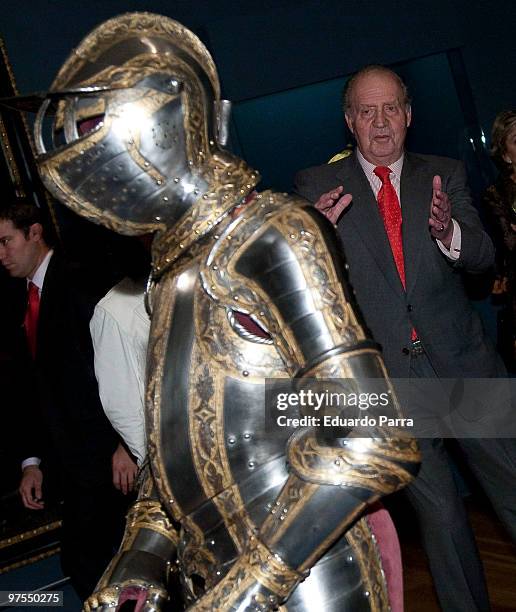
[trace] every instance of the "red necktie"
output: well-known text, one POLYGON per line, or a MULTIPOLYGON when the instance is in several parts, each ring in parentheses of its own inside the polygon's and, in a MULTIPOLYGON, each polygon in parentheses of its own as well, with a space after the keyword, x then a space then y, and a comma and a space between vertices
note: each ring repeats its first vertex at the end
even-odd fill
POLYGON ((390 179, 391 170, 388 167, 380 166, 374 169, 374 174, 380 178, 382 185, 377 197, 378 203, 395 262, 403 286, 405 289, 405 275, 401 229, 402 221, 401 209, 398 197, 390 179))
POLYGON ((30 281, 28 287, 28 298, 27 309, 25 315, 24 324, 28 345, 33 358, 35 358, 37 341, 37 327, 38 321, 40 300, 38 288, 34 283, 30 281))
MULTIPOLYGON (((404 261, 401 229, 402 223, 402 217, 400 203, 394 187, 391 182, 390 178, 391 168, 380 166, 374 169, 374 174, 379 177, 382 183, 377 199, 379 208, 384 224, 400 279, 405 290, 406 287, 404 261)), ((414 342, 417 338, 417 332, 412 328, 411 338, 414 342)))

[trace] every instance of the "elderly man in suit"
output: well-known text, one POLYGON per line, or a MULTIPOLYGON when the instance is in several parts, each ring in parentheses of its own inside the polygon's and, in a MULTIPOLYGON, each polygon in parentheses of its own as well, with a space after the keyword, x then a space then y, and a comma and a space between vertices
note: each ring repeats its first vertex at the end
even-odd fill
MULTIPOLYGON (((299 172, 295 180, 295 191, 315 204, 336 226, 349 268, 349 276, 366 323, 381 346, 390 377, 428 379, 449 377, 480 378, 505 376, 504 368, 467 298, 463 284, 463 273, 481 273, 493 265, 494 251, 490 238, 484 231, 471 201, 462 164, 452 159, 407 153, 404 148, 407 130, 411 122, 411 106, 405 85, 397 74, 383 66, 367 66, 350 79, 344 97, 345 119, 357 142, 356 152, 342 160, 299 172)), ((454 482, 443 441, 432 436, 421 440, 423 462, 419 478, 406 490, 422 526, 422 536, 441 606, 446 611, 488 610, 489 606, 483 571, 465 509, 454 482)), ((459 441, 467 460, 512 536, 516 540, 516 451, 512 440, 483 440, 464 438, 459 441)))
POLYGON ((117 535, 121 536, 125 504, 116 487, 126 492, 136 467, 103 413, 93 369, 93 354, 88 323, 99 295, 85 276, 69 268, 57 252, 50 248, 44 233, 40 211, 29 203, 19 203, 0 211, 0 262, 12 277, 27 279, 27 302, 19 307, 19 329, 23 332, 18 353, 19 368, 23 369, 26 388, 18 392, 30 394, 30 415, 24 415, 23 436, 18 432, 23 471, 19 490, 24 504, 29 509, 38 510, 43 508, 48 491, 45 486, 50 464, 57 471, 62 483, 63 508, 62 563, 65 575, 69 575, 78 594, 84 599, 90 594, 112 555, 117 535))

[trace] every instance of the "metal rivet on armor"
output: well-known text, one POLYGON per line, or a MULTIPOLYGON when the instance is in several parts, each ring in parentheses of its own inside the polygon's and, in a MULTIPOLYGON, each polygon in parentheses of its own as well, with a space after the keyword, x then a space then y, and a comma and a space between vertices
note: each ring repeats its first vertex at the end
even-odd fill
POLYGON ((85 151, 84 150, 80 150, 80 154, 83 155, 85 154, 85 151))
POLYGON ((347 557, 347 561, 351 563, 351 561, 352 563, 354 559, 352 555, 350 555, 347 557))
POLYGON ((290 238, 293 239, 297 238, 296 237, 296 235, 294 234, 290 234, 290 238))
POLYGON ((210 545, 213 546, 215 545, 215 541, 214 540, 210 540, 210 545))
POLYGON ((115 588, 115 590, 119 590, 120 588, 120 587, 116 585, 115 588))
POLYGON ((172 180, 174 180, 174 183, 179 183, 180 179, 177 177, 176 177, 172 180))
POLYGON ((370 596, 370 592, 369 591, 365 591, 364 594, 367 598, 368 597, 370 596))
POLYGON ((243 194, 245 191, 242 187, 240 190, 240 194, 241 192, 243 194))
POLYGON ((210 140, 209 142, 210 146, 214 146, 214 144, 215 144, 213 140, 210 140))
POLYGON ((283 511, 284 514, 288 513, 288 509, 286 508, 284 508, 283 511))
POLYGON ((169 200, 168 196, 164 196, 163 199, 163 201, 168 202, 169 200))
POLYGON ((234 437, 229 437, 228 442, 228 443, 232 445, 233 444, 235 444, 236 440, 234 437))
POLYGON ((193 161, 191 160, 189 160, 188 163, 189 166, 193 166, 193 161))
POLYGON ((156 216, 155 219, 157 221, 161 221, 161 217, 160 216, 156 216))
MULTIPOLYGON (((249 376, 249 372, 246 370, 245 369, 242 373, 244 377, 245 377, 249 376)), ((244 437, 246 437, 245 435, 244 437)))
MULTIPOLYGON (((243 437, 245 438, 243 439, 249 440, 251 438, 251 434, 249 433, 245 433, 243 437)), ((248 374, 248 372, 244 371, 244 375, 248 374)))
POLYGON ((282 514, 279 518, 280 521, 284 521, 285 520, 285 516, 283 515, 282 514))
POLYGON ((276 501, 275 504, 276 506, 280 506, 282 504, 278 501, 276 501))
POLYGON ((214 237, 215 240, 217 240, 221 237, 217 234, 215 234, 214 237))
POLYGON ((145 167, 149 167, 150 165, 151 164, 147 161, 145 161, 144 164, 145 167))
POLYGON ((218 267, 217 265, 213 265, 212 268, 212 269, 216 271, 217 269, 218 271, 218 267))
POLYGON ((233 297, 234 301, 239 301, 239 297, 240 296, 236 295, 233 297))
POLYGON ((216 573, 217 576, 220 576, 221 575, 221 571, 219 570, 217 570, 216 573))
POLYGON ((227 176, 231 176, 231 171, 227 171, 226 175, 227 173, 227 176))
POLYGON ((205 193, 202 197, 204 198, 202 199, 206 199, 204 200, 208 199, 208 195, 206 194, 205 193))
POLYGON ((249 461, 248 463, 248 467, 252 469, 253 468, 255 467, 255 463, 253 461, 249 461))
POLYGON ((171 259, 167 257, 166 260, 165 258, 166 263, 170 263, 171 259))
POLYGON ((198 195, 200 193, 199 189, 195 189, 194 191, 194 195, 198 195))
POLYGON ((184 248, 184 244, 182 243, 180 243, 179 246, 181 249, 184 248))
POLYGON ((199 233, 200 235, 200 230, 196 229, 194 233, 198 235, 199 233))
POLYGON ((265 208, 265 204, 262 203, 260 206, 261 208, 265 208))
POLYGON ((227 240, 231 240, 232 236, 230 235, 228 235, 227 238, 227 240))
POLYGON ((340 466, 340 462, 338 459, 334 461, 334 462, 336 466, 340 466))
POLYGON ((159 178, 156 182, 157 185, 161 185, 162 183, 162 182, 159 178))
POLYGON ((172 504, 174 503, 174 499, 170 498, 172 499, 169 499, 169 503, 172 504))

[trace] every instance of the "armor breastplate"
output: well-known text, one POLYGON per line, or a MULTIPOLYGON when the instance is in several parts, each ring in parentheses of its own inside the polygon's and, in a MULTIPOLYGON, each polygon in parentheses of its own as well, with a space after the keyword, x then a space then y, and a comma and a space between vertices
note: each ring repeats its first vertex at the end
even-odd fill
MULTIPOLYGON (((247 252, 252 251, 254 242, 264 238, 258 229, 285 204, 282 196, 271 197, 264 194, 241 221, 227 220, 218 233, 197 246, 188 261, 178 260, 160 279, 153 300, 161 304, 153 320, 150 353, 152 375, 148 398, 148 432, 152 470, 162 504, 181 525, 179 557, 186 588, 193 600, 220 580, 248 544, 248 538, 257 532, 268 514, 274 511, 273 505, 288 476, 286 453, 287 440, 293 431, 285 429, 284 435, 271 435, 265 431, 265 378, 289 378, 293 373, 288 353, 284 353, 281 339, 274 321, 270 314, 271 304, 263 304, 253 288, 246 284, 247 295, 235 267, 241 266, 241 245, 245 243, 247 252), (248 303, 254 304, 253 318, 263 333, 257 333, 255 325, 242 324, 239 312, 249 313, 248 303), (231 227, 238 224, 238 239, 232 243, 231 227)), ((369 610, 371 602, 366 594, 371 587, 363 583, 361 564, 378 567, 376 593, 381 600, 386 600, 384 580, 374 543, 361 535, 369 529, 363 520, 348 543, 344 538, 321 561, 326 568, 301 584, 289 601, 288 609, 307 610, 317 604, 310 586, 319 574, 320 598, 329 597, 334 580, 346 572, 347 588, 338 587, 342 600, 338 609, 369 610)), ((346 333, 353 333, 352 326, 347 325, 346 333)))

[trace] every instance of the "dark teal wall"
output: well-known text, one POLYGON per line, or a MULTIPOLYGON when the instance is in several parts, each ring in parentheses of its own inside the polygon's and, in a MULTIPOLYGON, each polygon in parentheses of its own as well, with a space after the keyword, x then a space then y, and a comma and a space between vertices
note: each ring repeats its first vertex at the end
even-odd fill
POLYGON ((100 21, 128 10, 151 10, 177 19, 198 32, 211 50, 218 65, 225 95, 236 102, 233 142, 264 174, 266 182, 288 189, 294 169, 324 160, 347 141, 339 109, 340 88, 348 75, 363 64, 373 62, 395 65, 403 69, 414 92, 414 124, 411 137, 411 147, 431 152, 471 157, 467 130, 460 105, 462 93, 455 90, 445 55, 450 48, 459 49, 472 93, 471 101, 480 126, 487 135, 497 110, 516 105, 515 50, 516 13, 513 0, 476 1, 472 0, 386 0, 380 1, 323 0, 200 1, 188 0, 91 0, 86 3, 75 0, 3 0, 0 31, 5 40, 20 91, 26 92, 46 88, 74 45, 100 21))

